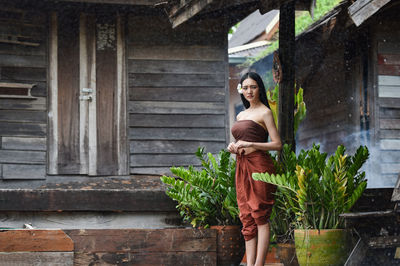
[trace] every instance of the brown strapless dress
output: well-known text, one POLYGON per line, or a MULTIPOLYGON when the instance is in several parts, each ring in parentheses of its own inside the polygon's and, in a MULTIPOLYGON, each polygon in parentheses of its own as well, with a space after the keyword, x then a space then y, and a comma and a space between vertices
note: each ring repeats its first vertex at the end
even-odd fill
MULTIPOLYGON (((257 236, 257 225, 262 225, 268 223, 274 201, 275 186, 261 181, 255 181, 252 177, 252 173, 275 173, 274 165, 272 160, 266 152, 257 150, 248 154, 237 154, 236 175, 236 188, 237 198, 240 214, 240 219, 243 225, 242 233, 246 241, 250 240, 257 236)), ((241 140, 251 142, 268 142, 268 132, 259 124, 252 120, 240 120, 235 123, 231 129, 232 133, 236 140, 241 140)))

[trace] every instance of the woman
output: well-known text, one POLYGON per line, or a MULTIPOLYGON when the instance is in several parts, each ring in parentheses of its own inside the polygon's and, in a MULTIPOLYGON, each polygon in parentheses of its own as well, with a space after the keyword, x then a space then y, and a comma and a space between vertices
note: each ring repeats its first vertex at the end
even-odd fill
POLYGON ((266 151, 273 150, 280 150, 282 146, 280 138, 274 122, 273 116, 268 104, 266 93, 262 80, 258 74, 254 72, 249 72, 242 76, 238 89, 243 103, 246 109, 237 115, 237 121, 232 128, 232 133, 236 140, 228 145, 228 150, 237 155, 236 180, 237 199, 240 213, 240 219, 243 225, 242 233, 245 239, 246 246, 247 266, 258 265, 263 266, 268 249, 270 235, 269 220, 270 215, 274 201, 273 196, 275 189, 273 185, 263 182, 253 180, 251 174, 258 172, 267 172, 272 173, 275 171, 272 159, 267 155, 266 151), (268 143, 268 133, 271 140, 268 143))

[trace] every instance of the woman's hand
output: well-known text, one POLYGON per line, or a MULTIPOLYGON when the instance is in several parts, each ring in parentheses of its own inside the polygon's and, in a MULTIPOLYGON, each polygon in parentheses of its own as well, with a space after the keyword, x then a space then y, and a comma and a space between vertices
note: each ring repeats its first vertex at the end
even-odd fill
POLYGON ((249 142, 240 140, 235 143, 236 149, 247 148, 252 147, 252 142, 249 142))
POLYGON ((227 148, 230 153, 237 153, 237 151, 236 144, 233 142, 231 142, 228 146, 227 148))

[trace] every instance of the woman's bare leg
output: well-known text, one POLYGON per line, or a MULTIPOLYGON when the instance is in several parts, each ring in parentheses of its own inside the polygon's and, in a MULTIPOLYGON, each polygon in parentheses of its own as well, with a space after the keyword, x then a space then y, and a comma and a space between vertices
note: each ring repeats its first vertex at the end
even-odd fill
POLYGON ((254 238, 248 241, 245 241, 246 252, 247 266, 252 266, 254 265, 256 260, 257 242, 257 237, 254 237, 254 238))
POLYGON ((258 234, 257 253, 255 265, 256 266, 263 266, 265 262, 265 260, 268 250, 269 247, 270 233, 269 223, 266 224, 257 226, 258 230, 258 234))

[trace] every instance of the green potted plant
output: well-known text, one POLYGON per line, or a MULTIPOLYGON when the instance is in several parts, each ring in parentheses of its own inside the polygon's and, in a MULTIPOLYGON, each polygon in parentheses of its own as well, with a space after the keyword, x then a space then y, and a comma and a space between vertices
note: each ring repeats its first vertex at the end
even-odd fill
POLYGON ((186 167, 171 167, 170 170, 174 176, 162 176, 161 181, 167 185, 166 194, 175 201, 177 201, 177 208, 184 221, 189 222, 193 227, 210 228, 218 230, 217 245, 217 259, 218 265, 229 265, 233 264, 238 265, 242 259, 244 254, 244 240, 240 231, 241 230, 239 217, 239 212, 236 199, 235 176, 236 163, 228 151, 221 150, 216 157, 209 153, 205 153, 204 148, 199 147, 196 153, 197 158, 200 160, 202 166, 199 170, 192 166, 186 167))
POLYGON ((364 191, 367 184, 364 171, 359 171, 369 156, 368 149, 363 146, 359 147, 353 156, 347 156, 344 146, 340 145, 334 154, 328 158, 327 153, 320 153, 318 145, 314 145, 310 150, 302 150, 297 157, 288 147, 284 147, 282 156, 286 171, 281 174, 256 173, 252 175, 254 179, 277 185, 283 193, 284 199, 294 213, 294 219, 292 223, 295 229, 294 235, 297 257, 300 265, 343 265, 348 255, 350 241, 348 231, 341 229, 345 226, 340 214, 348 212, 364 191))

